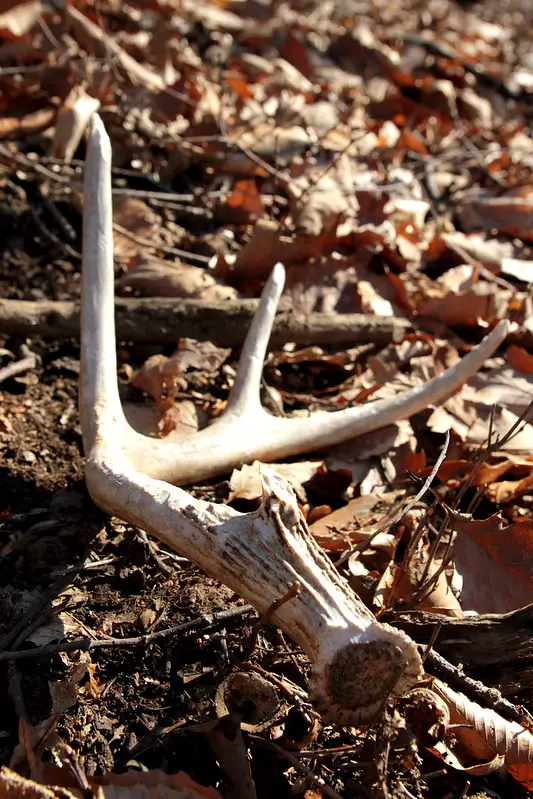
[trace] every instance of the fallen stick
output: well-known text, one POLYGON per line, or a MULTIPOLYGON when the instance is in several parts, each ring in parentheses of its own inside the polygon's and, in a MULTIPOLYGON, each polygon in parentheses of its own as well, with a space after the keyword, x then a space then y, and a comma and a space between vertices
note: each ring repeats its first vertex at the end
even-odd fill
POLYGON ((237 619, 253 611, 252 605, 243 605, 222 611, 204 615, 171 627, 134 637, 98 639, 87 637, 66 641, 55 644, 48 644, 31 648, 0 651, 0 662, 34 659, 49 657, 59 653, 89 651, 122 647, 127 648, 133 648, 143 646, 193 631, 196 633, 220 624, 226 624, 233 619, 237 619))
POLYGON ((131 56, 110 36, 105 32, 101 26, 94 23, 74 7, 67 4, 65 11, 68 26, 73 33, 74 37, 83 48, 100 58, 109 58, 113 56, 132 83, 145 86, 151 91, 157 92, 165 90, 166 84, 162 76, 157 73, 150 67, 139 63, 131 56))
MULTIPOLYGON (((175 344, 183 336, 200 340, 210 340, 222 346, 234 346, 242 343, 259 304, 259 300, 239 300, 218 304, 201 301, 159 298, 115 299, 115 317, 118 340, 147 344, 175 344)), ((318 313, 306 315, 296 313, 285 305, 276 314, 272 337, 272 343, 322 344, 373 343, 381 345, 401 340, 410 326, 409 320, 360 314, 333 315, 318 313)), ((80 333, 80 309, 78 303, 67 301, 24 301, 2 299, 0 303, 0 336, 39 336, 46 339, 78 338, 80 333)))
POLYGON ((23 357, 19 360, 11 363, 0 369, 0 383, 4 382, 7 379, 33 369, 38 365, 39 361, 38 357, 25 345, 22 345, 21 350, 21 354, 23 357))

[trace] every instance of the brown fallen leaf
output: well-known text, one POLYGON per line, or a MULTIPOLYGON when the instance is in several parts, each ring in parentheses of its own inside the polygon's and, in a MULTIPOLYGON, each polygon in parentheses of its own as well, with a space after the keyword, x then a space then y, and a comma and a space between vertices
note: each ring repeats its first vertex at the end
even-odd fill
POLYGON ((519 479, 512 480, 512 479, 492 481, 483 486, 483 494, 491 501, 495 504, 507 504, 511 502, 516 502, 520 497, 529 492, 533 484, 533 462, 528 462, 524 459, 522 468, 517 468, 516 464, 513 464, 513 472, 527 473, 519 479))
POLYGON ((420 372, 423 366, 421 359, 428 355, 433 365, 442 363, 448 366, 455 362, 457 353, 451 347, 448 351, 444 348, 438 346, 438 342, 432 341, 422 336, 414 340, 410 337, 398 344, 394 343, 387 346, 376 355, 370 357, 367 362, 367 378, 370 379, 370 371, 376 383, 384 384, 392 380, 407 364, 411 364, 414 372, 420 372))
POLYGON ((156 297, 172 297, 194 299, 216 302, 223 302, 229 299, 234 299, 239 295, 235 289, 224 284, 205 269, 175 261, 166 261, 145 253, 139 252, 130 268, 118 281, 118 288, 122 293, 134 292, 141 296, 156 297))
MULTIPOLYGON (((495 458, 489 459, 482 464, 472 477, 471 473, 474 465, 472 461, 461 459, 446 459, 438 469, 437 478, 443 482, 456 482, 468 475, 473 487, 481 487, 493 483, 506 474, 517 469, 533 468, 533 460, 517 456, 508 457, 501 460, 501 455, 495 458)), ((433 467, 425 467, 416 472, 417 476, 423 479, 427 478, 433 467)))
POLYGON ((507 409, 517 416, 521 415, 529 406, 533 389, 533 376, 514 369, 502 361, 496 361, 493 368, 477 374, 470 379, 468 385, 475 393, 480 402, 487 405, 500 405, 507 409))
POLYGON ((503 459, 492 462, 490 459, 483 463, 472 480, 472 485, 477 487, 493 483, 507 473, 516 471, 518 469, 529 469, 533 468, 533 459, 519 456, 510 456, 503 459))
POLYGON ((450 722, 455 725, 453 732, 460 745, 463 757, 473 761, 491 761, 499 756, 506 765, 511 775, 529 790, 533 790, 533 735, 529 730, 515 722, 508 721, 491 709, 487 709, 472 701, 464 695, 453 690, 440 680, 434 679, 432 683, 432 690, 446 701, 450 709, 450 722))
POLYGON ((201 410, 195 403, 187 399, 175 402, 166 409, 159 423, 160 432, 162 437, 172 435, 172 440, 178 441, 185 438, 203 428, 207 425, 208 418, 206 413, 201 410))
POLYGON ((50 151, 52 157, 62 159, 66 162, 70 162, 93 115, 100 108, 100 101, 96 98, 89 95, 81 86, 77 86, 69 93, 57 115, 54 136, 50 151))
POLYGON ((476 190, 469 194, 463 201, 459 210, 459 217, 461 225, 466 231, 477 230, 494 230, 527 241, 533 241, 533 185, 525 185, 496 197, 486 191, 476 190))
POLYGON ((449 559, 449 550, 448 543, 445 539, 436 546, 429 538, 426 511, 421 508, 414 508, 406 512, 398 526, 398 532, 406 548, 406 554, 401 562, 394 562, 392 558, 381 578, 375 591, 374 604, 381 609, 393 607, 399 602, 404 603, 416 610, 424 610, 450 616, 458 617, 463 616, 461 606, 456 596, 457 578, 453 564, 449 559), (420 589, 426 586, 431 586, 426 590, 420 595, 420 589))
MULTIPOLYGON (((146 772, 133 771, 122 774, 107 774, 103 776, 87 778, 92 790, 102 799, 222 799, 221 795, 215 788, 202 786, 188 777, 182 770, 176 774, 167 774, 159 770, 146 772)), ((67 768, 47 767, 44 771, 48 778, 46 784, 41 784, 23 777, 3 765, 0 769, 0 794, 7 799, 83 799, 83 794, 67 768)))
POLYGON ((193 339, 182 338, 175 353, 168 358, 162 355, 151 356, 132 379, 132 385, 146 392, 156 400, 161 397, 161 391, 171 389, 177 377, 186 373, 188 369, 202 371, 210 375, 219 368, 231 353, 231 349, 218 347, 210 342, 200 342, 193 339))
POLYGON ((463 251, 467 253, 476 260, 487 266, 492 266, 499 267, 507 259, 511 259, 515 253, 515 249, 512 242, 500 240, 492 237, 489 240, 486 233, 474 233, 466 234, 460 231, 444 231, 440 233, 440 237, 446 246, 454 252, 463 251))
POLYGON ((475 266, 463 265, 449 270, 434 281, 421 273, 409 273, 401 276, 408 299, 416 313, 441 321, 449 325, 465 325, 477 327, 479 320, 489 323, 494 322, 505 317, 513 293, 499 286, 479 279, 479 273, 475 266))
MULTIPOLYGON (((435 432, 454 431, 468 448, 477 447, 486 443, 489 427, 492 431, 492 440, 502 439, 528 407, 531 401, 531 376, 519 373, 508 366, 497 366, 495 369, 478 373, 474 377, 449 399, 433 411, 427 421, 428 427, 435 432)), ((533 425, 525 421, 519 427, 516 433, 500 447, 497 454, 515 458, 521 455, 528 456, 533 448, 533 425)))
POLYGON ((57 113, 56 109, 48 107, 44 107, 35 111, 16 115, 6 114, 0 116, 0 139, 5 138, 17 138, 23 135, 30 135, 40 131, 50 126, 53 122, 57 113))
POLYGON ((355 181, 353 161, 341 156, 334 169, 307 171, 305 175, 292 181, 288 187, 292 201, 292 214, 296 233, 317 237, 323 233, 337 232, 341 235, 346 235, 354 229, 359 206, 355 194, 355 181))
POLYGON ((300 155, 305 148, 311 145, 312 140, 308 132, 300 125, 290 124, 283 126, 274 124, 270 121, 264 121, 253 129, 247 127, 240 130, 236 129, 230 133, 230 138, 238 142, 240 146, 252 151, 264 160, 272 162, 277 161, 277 164, 290 163, 293 158, 300 155))
POLYGON ((454 560, 456 568, 463 580, 461 599, 463 610, 474 610, 480 613, 504 613, 525 606, 533 601, 533 523, 528 519, 508 524, 501 514, 496 514, 484 520, 475 520, 469 515, 451 511, 451 524, 458 534, 454 546, 454 560))
POLYGON ((533 374, 533 355, 523 348, 516 345, 510 345, 507 350, 506 355, 506 360, 509 365, 518 372, 529 374, 533 374))
POLYGON ((65 11, 70 28, 75 38, 85 50, 101 58, 109 58, 112 54, 132 83, 144 86, 153 91, 163 91, 166 85, 163 77, 150 68, 138 62, 133 58, 100 26, 92 21, 72 5, 67 5, 65 11))
POLYGON ((114 246, 114 252, 117 257, 130 258, 143 251, 144 245, 135 241, 132 237, 150 241, 155 244, 155 234, 161 224, 160 217, 143 201, 123 195, 115 198, 113 205, 113 222, 116 227, 113 234, 114 246))
POLYGON ((181 771, 176 774, 167 774, 159 770, 141 773, 137 771, 120 774, 109 774, 91 779, 93 784, 100 787, 104 799, 157 799, 222 799, 221 795, 215 788, 203 786, 191 779, 185 772, 181 771))
POLYGON ((308 482, 325 465, 321 459, 314 461, 300 461, 292 463, 264 464, 256 460, 252 465, 245 464, 239 469, 234 469, 229 482, 230 490, 228 502, 238 499, 243 499, 252 501, 260 499, 263 495, 263 489, 260 474, 261 465, 275 470, 289 481, 298 497, 301 504, 306 502, 306 493, 303 484, 308 482))
POLYGON ((260 216, 264 214, 265 209, 255 179, 249 178, 250 179, 237 180, 233 186, 232 190, 226 201, 227 206, 231 209, 237 209, 243 212, 247 215, 253 215, 260 216))
POLYGON ((295 236, 284 234, 278 222, 265 218, 260 218, 255 224, 249 241, 243 245, 237 254, 235 261, 229 264, 224 263, 223 258, 217 269, 223 278, 228 272, 234 280, 255 278, 262 279, 267 277, 276 263, 281 261, 286 267, 303 262, 313 257, 317 257, 336 243, 337 238, 335 232, 329 232, 316 237, 303 235, 295 236))
POLYGON ((0 787, 1 795, 6 799, 79 799, 79 796, 62 786, 46 785, 39 784, 28 778, 23 777, 5 766, 0 767, 0 787))
MULTIPOLYGON (((390 492, 380 496, 375 495, 355 498, 346 505, 313 522, 308 529, 321 547, 331 552, 340 552, 366 540, 383 522, 386 517, 391 514, 391 507, 399 498, 402 492, 390 492)), ((398 536, 383 532, 377 535, 372 541, 372 549, 381 550, 387 554, 389 558, 393 556, 398 540, 398 536)))
POLYGON ((357 267, 359 263, 365 264, 369 257, 363 253, 360 261, 359 256, 342 256, 334 251, 330 256, 315 259, 310 263, 305 262, 292 266, 288 271, 284 293, 289 295, 295 309, 304 313, 320 312, 325 313, 341 313, 358 312, 360 304, 357 289, 359 274, 357 267))

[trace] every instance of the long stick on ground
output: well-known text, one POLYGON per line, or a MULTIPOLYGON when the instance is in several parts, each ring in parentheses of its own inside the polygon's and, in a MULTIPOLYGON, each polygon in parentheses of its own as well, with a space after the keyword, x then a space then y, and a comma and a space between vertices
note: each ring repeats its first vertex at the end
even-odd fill
MULTIPOLYGON (((115 315, 117 339, 135 343, 173 345, 182 337, 213 341, 222 346, 234 346, 242 344, 259 304, 259 300, 231 300, 221 304, 192 300, 147 297, 115 299, 115 315)), ((354 344, 373 343, 381 345, 401 340, 411 325, 408 320, 360 314, 331 314, 315 313, 307 315, 296 313, 283 302, 284 307, 277 311, 270 342, 280 344, 290 341, 299 344, 354 344)), ((37 336, 48 339, 77 338, 80 334, 80 309, 77 303, 69 301, 28 301, 0 299, 0 335, 26 337, 37 336)))

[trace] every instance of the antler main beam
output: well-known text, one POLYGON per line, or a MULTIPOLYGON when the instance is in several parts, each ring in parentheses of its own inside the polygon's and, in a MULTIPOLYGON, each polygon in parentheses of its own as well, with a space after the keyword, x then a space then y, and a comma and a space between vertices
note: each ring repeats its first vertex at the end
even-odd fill
POLYGON ((263 504, 257 512, 242 515, 228 506, 198 501, 176 486, 210 478, 253 460, 272 460, 337 443, 409 416, 453 392, 479 368, 505 338, 508 325, 503 321, 469 355, 442 375, 399 396, 330 414, 318 413, 305 418, 283 419, 270 416, 260 405, 260 384, 263 362, 279 297, 284 284, 284 268, 277 264, 265 288, 259 308, 243 348, 236 379, 224 414, 210 427, 181 442, 148 439, 129 427, 120 404, 116 371, 110 143, 101 121, 95 114, 90 132, 85 174, 80 411, 86 462, 86 481, 93 500, 104 510, 148 531, 235 590, 263 613, 298 582, 299 594, 280 606, 270 617, 302 646, 313 664, 309 688, 310 698, 328 720, 353 724, 372 721, 390 695, 403 693, 418 679, 422 666, 415 644, 404 634, 377 621, 332 566, 309 533, 292 490, 276 473, 263 470, 263 504))

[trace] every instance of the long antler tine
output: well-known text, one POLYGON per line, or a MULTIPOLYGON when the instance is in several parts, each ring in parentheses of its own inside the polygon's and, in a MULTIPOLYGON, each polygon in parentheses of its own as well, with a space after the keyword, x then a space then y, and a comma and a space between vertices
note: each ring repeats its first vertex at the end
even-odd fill
POLYGON ((442 402, 454 393, 477 372, 505 339, 511 328, 511 322, 502 319, 491 332, 462 359, 439 375, 421 385, 393 396, 367 403, 362 406, 358 405, 331 413, 314 413, 308 417, 278 420, 287 429, 284 439, 288 452, 296 452, 294 444, 302 448, 298 451, 329 446, 389 425, 401 419, 406 419, 435 403, 442 402))
POLYGON ((114 306, 113 234, 112 225, 111 162, 111 144, 100 117, 94 114, 88 140, 84 187, 83 248, 81 333, 81 363, 80 406, 85 451, 87 455, 103 433, 103 428, 107 428, 107 433, 116 436, 116 423, 122 426, 126 424, 119 397, 116 370, 116 352, 114 306))

